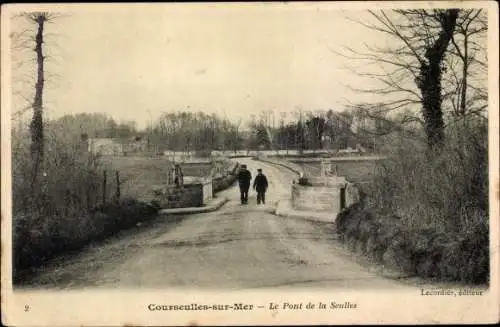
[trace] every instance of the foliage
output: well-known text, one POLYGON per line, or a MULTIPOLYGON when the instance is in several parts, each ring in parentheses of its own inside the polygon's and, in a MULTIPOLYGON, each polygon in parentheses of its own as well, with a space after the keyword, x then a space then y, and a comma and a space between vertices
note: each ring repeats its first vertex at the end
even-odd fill
POLYGON ((27 210, 35 211, 49 216, 53 214, 57 215, 63 212, 70 215, 90 209, 96 204, 101 182, 98 166, 98 158, 92 155, 85 155, 87 145, 83 142, 71 143, 56 131, 46 127, 47 132, 44 142, 46 150, 46 155, 41 164, 39 187, 35 188, 33 192, 29 192, 31 186, 29 178, 33 163, 29 158, 29 142, 26 131, 15 131, 12 136, 13 142, 12 156, 13 168, 13 207, 14 213, 27 210))
POLYGON ((395 139, 392 152, 387 160, 378 165, 374 180, 363 188, 366 193, 365 199, 342 214, 337 219, 338 231, 346 242, 357 244, 363 252, 387 264, 392 264, 412 274, 424 277, 433 277, 471 283, 483 283, 488 280, 489 270, 489 243, 488 232, 489 228, 488 185, 488 132, 487 125, 481 120, 455 120, 446 130, 448 141, 440 152, 429 153, 425 142, 405 139, 395 139))
POLYGON ((326 122, 325 118, 317 116, 313 116, 306 121, 305 125, 306 125, 310 142, 310 149, 322 149, 323 139, 323 135, 325 134, 326 126, 326 122))
POLYGON ((179 111, 181 112, 167 113, 163 114, 156 122, 152 128, 150 137, 152 142, 162 146, 160 150, 189 151, 193 150, 198 151, 209 149, 219 150, 223 149, 232 150, 237 150, 241 149, 243 140, 240 134, 239 127, 239 123, 231 123, 228 119, 224 119, 214 114, 208 115, 202 112, 195 113, 179 111))
POLYGON ((424 145, 420 141, 399 140, 389 155, 389 159, 379 166, 375 178, 373 198, 377 207, 386 208, 392 210, 403 218, 411 228, 433 227, 442 230, 464 231, 488 216, 488 191, 487 126, 480 122, 471 126, 471 122, 457 122, 447 130, 448 141, 441 152, 428 153, 424 145))
POLYGON ((83 212, 73 215, 52 216, 48 217, 36 212, 32 213, 19 213, 13 217, 13 277, 15 283, 22 282, 26 269, 40 265, 45 261, 65 252, 79 249, 92 242, 103 240, 121 230, 135 226, 139 222, 152 219, 157 213, 159 208, 153 204, 142 203, 132 199, 128 199, 118 202, 114 202, 98 206, 89 212, 83 212))
POLYGON ((312 186, 312 185, 309 181, 307 177, 300 177, 298 180, 298 184, 304 186, 312 186))
POLYGON ((268 126, 266 126, 262 121, 257 123, 251 123, 250 126, 252 134, 249 141, 250 148, 265 150, 268 150, 272 148, 272 140, 270 131, 268 126))
POLYGON ((135 122, 128 122, 118 123, 113 119, 102 113, 81 113, 73 115, 66 115, 54 120, 48 121, 47 123, 53 130, 57 130, 61 135, 65 135, 66 138, 71 139, 75 142, 79 141, 82 137, 84 135, 89 138, 117 138, 121 139, 136 136, 140 134, 135 125, 135 122))
POLYGON ((337 216, 336 223, 336 231, 339 235, 339 239, 350 246, 352 250, 372 258, 388 267, 399 269, 406 275, 448 281, 456 281, 468 284, 484 284, 489 282, 489 236, 487 221, 483 221, 460 233, 440 231, 433 228, 425 228, 411 231, 405 226, 400 217, 387 212, 377 211, 362 202, 351 206, 337 216))
POLYGON ((218 192, 222 191, 230 187, 235 184, 237 180, 237 176, 240 170, 240 168, 239 164, 236 164, 232 169, 229 174, 227 174, 223 176, 215 178, 212 181, 212 189, 214 194, 218 192))
POLYGON ((125 228, 153 213, 153 209, 147 208, 134 200, 127 200, 117 203, 111 201, 106 205, 102 205, 102 173, 99 158, 87 153, 86 143, 82 141, 76 143, 66 138, 51 126, 46 126, 45 148, 46 154, 41 166, 40 187, 35 188, 33 192, 28 192, 31 186, 29 178, 33 163, 29 158, 29 133, 25 130, 15 130, 12 135, 13 143, 12 152, 13 230, 14 262, 15 272, 32 265, 36 265, 63 251, 80 248, 89 242, 100 239, 115 232, 121 228, 125 228))
POLYGON ((374 137, 379 134, 377 129, 381 126, 380 122, 386 123, 388 119, 381 120, 380 116, 366 115, 359 115, 355 111, 348 109, 341 111, 334 111, 330 109, 327 111, 305 112, 303 122, 299 119, 280 126, 273 130, 274 138, 274 147, 283 149, 308 150, 335 149, 344 149, 348 147, 355 148, 360 145, 367 149, 374 149, 374 137))

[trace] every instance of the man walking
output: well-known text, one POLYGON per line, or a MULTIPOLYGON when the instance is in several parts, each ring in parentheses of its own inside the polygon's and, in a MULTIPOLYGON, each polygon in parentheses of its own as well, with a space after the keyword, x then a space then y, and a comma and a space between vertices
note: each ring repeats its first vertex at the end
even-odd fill
POLYGON ((268 187, 268 182, 266 176, 262 173, 262 169, 258 169, 258 173, 254 181, 253 185, 253 189, 257 191, 257 204, 261 203, 265 204, 265 194, 268 187))
POLYGON ((247 204, 248 202, 248 192, 249 190, 252 177, 250 171, 248 170, 246 165, 242 165, 239 173, 238 174, 238 180, 240 191, 241 204, 247 204))

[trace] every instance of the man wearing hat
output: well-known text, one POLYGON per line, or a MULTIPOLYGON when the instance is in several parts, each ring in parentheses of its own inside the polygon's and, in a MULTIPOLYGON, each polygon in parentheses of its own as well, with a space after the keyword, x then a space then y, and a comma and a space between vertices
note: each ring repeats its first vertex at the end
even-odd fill
POLYGON ((249 190, 252 177, 250 172, 251 171, 247 170, 247 166, 243 164, 241 167, 240 171, 238 174, 238 180, 240 191, 241 204, 247 204, 248 202, 248 190, 249 190))
POLYGON ((257 204, 261 203, 265 204, 265 193, 268 187, 268 182, 266 176, 262 173, 262 169, 258 169, 258 173, 256 177, 255 178, 253 185, 253 189, 257 191, 257 204))

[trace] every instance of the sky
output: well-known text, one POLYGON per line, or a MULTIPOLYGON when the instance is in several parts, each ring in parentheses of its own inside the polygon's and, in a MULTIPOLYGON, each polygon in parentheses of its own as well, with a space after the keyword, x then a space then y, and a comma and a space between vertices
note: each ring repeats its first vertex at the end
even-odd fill
MULTIPOLYGON (((45 98, 47 114, 50 118, 83 112, 103 112, 119 120, 135 120, 141 128, 165 112, 180 110, 201 111, 223 115, 232 120, 248 121, 251 114, 258 114, 263 110, 275 112, 277 120, 281 112, 290 113, 300 108, 304 110, 342 110, 347 100, 358 101, 362 96, 344 86, 360 83, 360 77, 345 69, 346 59, 335 53, 345 46, 361 50, 364 42, 387 42, 384 36, 347 19, 348 17, 362 19, 368 13, 337 10, 330 7, 278 5, 274 4, 260 5, 243 4, 233 5, 198 4, 184 5, 167 4, 153 6, 81 8, 65 14, 47 26, 47 41, 45 49, 50 55, 47 67, 48 74, 45 98)), ((13 29, 22 27, 14 24, 13 29)))

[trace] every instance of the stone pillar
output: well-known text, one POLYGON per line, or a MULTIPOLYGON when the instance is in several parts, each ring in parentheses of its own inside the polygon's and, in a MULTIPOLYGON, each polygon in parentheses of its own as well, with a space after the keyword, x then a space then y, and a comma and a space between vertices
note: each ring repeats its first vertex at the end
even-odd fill
POLYGON ((321 170, 320 174, 322 177, 326 177, 327 175, 328 165, 327 167, 328 163, 326 161, 322 160, 321 163, 321 170))
POLYGON ((213 199, 212 187, 212 180, 211 178, 207 178, 201 181, 202 186, 203 198, 203 204, 206 204, 213 199))
POLYGON ((332 165, 332 162, 330 161, 325 160, 321 161, 321 176, 324 177, 338 176, 337 166, 336 165, 332 165))

